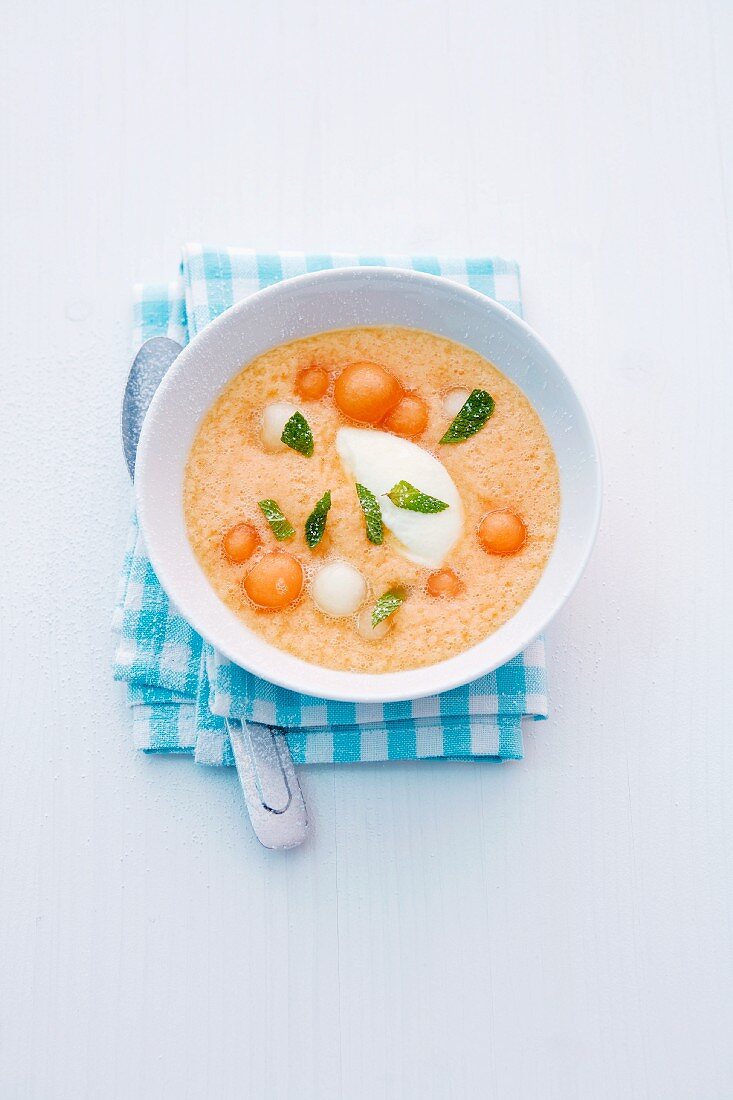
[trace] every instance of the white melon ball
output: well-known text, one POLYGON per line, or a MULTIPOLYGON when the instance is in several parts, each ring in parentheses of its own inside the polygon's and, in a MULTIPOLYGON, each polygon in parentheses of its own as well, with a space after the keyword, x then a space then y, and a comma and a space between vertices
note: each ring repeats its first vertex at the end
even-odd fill
POLYGON ((275 452, 287 449, 287 445, 282 442, 281 438, 284 427, 287 422, 297 410, 296 406, 286 401, 272 403, 266 406, 263 412, 261 428, 261 438, 264 449, 269 452, 275 452))
POLYGON ((445 414, 453 420, 463 406, 470 395, 470 391, 462 388, 456 388, 446 393, 443 399, 443 410, 445 414))
POLYGON ((383 620, 375 626, 372 625, 372 607, 367 607, 359 615, 357 619, 357 629, 362 638, 368 641, 377 641, 385 637, 392 627, 392 619, 389 617, 383 620))
POLYGON ((344 561, 333 561, 321 567, 315 575, 311 584, 311 595, 317 607, 326 614, 333 617, 343 617, 351 615, 362 605, 367 593, 367 583, 362 574, 354 567, 344 561))

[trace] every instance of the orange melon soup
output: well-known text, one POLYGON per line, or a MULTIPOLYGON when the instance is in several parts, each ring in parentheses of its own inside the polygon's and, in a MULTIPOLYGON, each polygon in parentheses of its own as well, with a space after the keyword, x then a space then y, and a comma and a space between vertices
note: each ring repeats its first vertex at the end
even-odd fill
POLYGON ((275 646, 312 663, 333 669, 382 673, 431 665, 476 645, 507 621, 532 592, 549 558, 558 528, 560 504, 559 475, 554 453, 541 420, 519 388, 476 352, 430 333, 398 327, 367 327, 323 333, 273 348, 249 363, 226 387, 201 421, 186 464, 183 505, 188 535, 198 561, 219 597, 247 626, 275 646))

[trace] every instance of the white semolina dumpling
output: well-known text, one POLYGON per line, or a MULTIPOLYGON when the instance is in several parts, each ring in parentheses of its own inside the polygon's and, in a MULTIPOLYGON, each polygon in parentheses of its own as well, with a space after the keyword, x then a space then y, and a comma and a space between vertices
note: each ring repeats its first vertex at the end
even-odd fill
POLYGON ((285 425, 297 410, 296 406, 290 402, 280 401, 268 405, 263 409, 261 428, 261 437, 263 446, 265 450, 272 453, 287 450, 287 445, 283 443, 281 438, 285 425))
POLYGON ((324 613, 335 618, 344 617, 354 614, 365 600, 367 593, 367 583, 363 575, 351 565, 343 561, 334 561, 326 564, 317 571, 311 583, 311 595, 317 607, 324 613))
POLYGON ((451 420, 456 417, 470 396, 469 390, 462 388, 457 388, 449 391, 445 394, 442 404, 443 411, 451 420))
POLYGON ((362 638, 367 641, 378 641, 385 637, 392 627, 393 623, 393 619, 391 616, 374 625, 372 621, 373 608, 369 607, 363 610, 359 615, 357 619, 357 631, 362 638))

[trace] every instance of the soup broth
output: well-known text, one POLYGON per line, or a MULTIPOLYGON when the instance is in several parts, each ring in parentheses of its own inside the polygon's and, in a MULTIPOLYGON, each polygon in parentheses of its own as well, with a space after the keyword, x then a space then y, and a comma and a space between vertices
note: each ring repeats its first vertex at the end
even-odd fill
POLYGON ((476 645, 507 621, 530 595, 548 561, 558 527, 560 503, 559 475, 553 450, 541 420, 521 390, 475 351, 430 333, 397 327, 376 327, 327 332, 273 348, 246 365, 218 397, 201 422, 187 461, 184 488, 185 522, 194 553, 217 594, 245 624, 275 646, 312 663, 334 669, 382 673, 431 665, 476 645), (383 525, 383 542, 370 541, 365 509, 355 485, 370 482, 383 525), (456 414, 464 432, 481 418, 465 414, 467 395, 484 416, 489 394, 494 409, 477 431, 455 442, 442 442, 456 414), (390 613, 373 628, 373 610, 385 593, 396 593, 390 613), (286 529, 259 502, 273 502, 294 534, 277 539, 286 529), (306 535, 306 520, 329 492, 330 509, 324 503, 306 535), (352 567, 321 573, 324 566, 334 562, 352 567), (326 517, 320 541, 312 543, 326 517), (269 590, 275 603, 263 605, 269 590), (282 444, 281 427, 291 444, 282 444))

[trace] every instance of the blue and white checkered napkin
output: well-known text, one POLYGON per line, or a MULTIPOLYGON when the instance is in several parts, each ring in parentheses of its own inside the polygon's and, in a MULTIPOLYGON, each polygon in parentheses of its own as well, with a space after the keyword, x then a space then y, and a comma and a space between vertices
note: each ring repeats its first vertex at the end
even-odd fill
MULTIPOLYGON (((190 753, 201 764, 234 764, 224 720, 226 716, 279 727, 286 733, 295 762, 310 763, 441 757, 489 757, 514 760, 522 756, 521 717, 546 717, 546 679, 543 641, 539 640, 505 666, 465 687, 411 702, 380 704, 348 704, 299 695, 264 681, 227 661, 197 635, 168 599, 152 570, 137 524, 132 521, 113 623, 118 636, 114 665, 115 678, 126 682, 136 746, 148 753, 190 753)), ((372 257, 349 255, 262 254, 240 249, 209 249, 192 244, 184 249, 180 278, 164 286, 139 286, 135 295, 135 349, 148 337, 165 334, 184 344, 230 305, 277 281, 306 272, 335 267, 377 265, 407 268, 441 275, 485 293, 520 314, 519 270, 515 264, 495 259, 450 260, 431 257, 372 257)))

